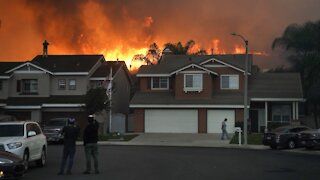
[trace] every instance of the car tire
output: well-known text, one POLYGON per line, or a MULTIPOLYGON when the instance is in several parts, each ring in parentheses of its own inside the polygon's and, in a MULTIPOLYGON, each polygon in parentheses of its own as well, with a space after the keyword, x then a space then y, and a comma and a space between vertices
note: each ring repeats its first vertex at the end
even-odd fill
POLYGON ((25 171, 28 171, 29 165, 29 152, 27 149, 24 151, 23 158, 25 169, 25 171))
POLYGON ((293 149, 296 148, 296 144, 294 140, 292 140, 292 139, 288 141, 287 146, 289 149, 293 149))
POLYGON ((38 167, 42 167, 45 166, 46 162, 46 151, 44 146, 41 153, 41 155, 40 159, 36 161, 38 167))
POLYGON ((273 149, 277 149, 277 146, 275 145, 271 145, 270 148, 273 149))

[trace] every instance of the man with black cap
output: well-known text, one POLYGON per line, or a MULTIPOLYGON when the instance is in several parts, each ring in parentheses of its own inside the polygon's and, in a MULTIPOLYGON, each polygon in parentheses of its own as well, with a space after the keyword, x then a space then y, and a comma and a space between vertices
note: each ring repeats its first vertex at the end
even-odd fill
POLYGON ((58 174, 61 175, 64 173, 64 169, 66 164, 67 159, 69 159, 67 170, 67 173, 65 174, 69 175, 71 174, 71 170, 73 165, 73 161, 76 150, 76 141, 79 135, 80 129, 75 123, 75 119, 73 118, 69 118, 68 123, 69 124, 62 129, 62 133, 64 136, 64 140, 63 155, 61 163, 60 170, 58 174))
POLYGON ((83 138, 84 145, 85 149, 86 163, 86 169, 83 174, 90 174, 91 172, 91 157, 93 158, 94 162, 95 173, 98 174, 99 174, 98 165, 98 144, 97 146, 98 138, 98 130, 99 126, 97 121, 95 120, 94 119, 92 115, 91 114, 88 118, 88 123, 89 123, 86 127, 84 131, 83 138))

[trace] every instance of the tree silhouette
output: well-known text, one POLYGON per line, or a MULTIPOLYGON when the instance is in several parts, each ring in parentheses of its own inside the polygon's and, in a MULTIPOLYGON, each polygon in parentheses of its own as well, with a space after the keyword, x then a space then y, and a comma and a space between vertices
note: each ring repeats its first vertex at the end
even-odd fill
POLYGON ((316 127, 319 127, 318 118, 319 114, 318 107, 320 104, 320 39, 320 21, 316 22, 308 22, 302 25, 292 24, 287 27, 284 32, 282 36, 275 39, 272 44, 272 49, 281 48, 285 50, 288 54, 287 58, 292 66, 292 70, 300 72, 303 86, 304 94, 307 99, 307 105, 312 103, 313 107, 314 120, 316 127))

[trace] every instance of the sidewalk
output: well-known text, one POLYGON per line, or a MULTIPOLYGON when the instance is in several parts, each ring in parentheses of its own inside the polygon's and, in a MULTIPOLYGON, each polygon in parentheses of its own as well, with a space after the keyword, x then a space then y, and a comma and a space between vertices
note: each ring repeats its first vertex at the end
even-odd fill
MULTIPOLYGON (((229 144, 229 140, 220 140, 220 134, 190 134, 178 133, 180 134, 174 133, 142 133, 130 141, 126 142, 122 141, 99 141, 98 144, 101 145, 121 145, 144 146, 169 146, 192 147, 216 147, 231 148, 254 149, 268 149, 270 148, 262 145, 248 145, 244 146, 244 145, 239 146, 238 144, 229 144)), ((82 144, 82 142, 77 142, 78 145, 82 144)))

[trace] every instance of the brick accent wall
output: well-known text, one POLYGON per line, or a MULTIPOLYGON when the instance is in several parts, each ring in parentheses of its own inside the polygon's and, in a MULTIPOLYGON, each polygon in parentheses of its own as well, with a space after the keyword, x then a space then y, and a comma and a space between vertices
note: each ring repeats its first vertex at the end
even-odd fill
POLYGON ((235 109, 235 122, 243 122, 244 112, 244 110, 242 109, 235 109))
POLYGON ((207 109, 198 109, 198 133, 207 133, 207 109))
POLYGON ((134 109, 134 132, 144 132, 144 109, 134 109))
POLYGON ((175 98, 178 99, 207 99, 211 98, 212 94, 212 77, 210 74, 204 73, 203 76, 203 90, 200 92, 184 92, 184 74, 180 74, 176 75, 175 84, 175 98))

